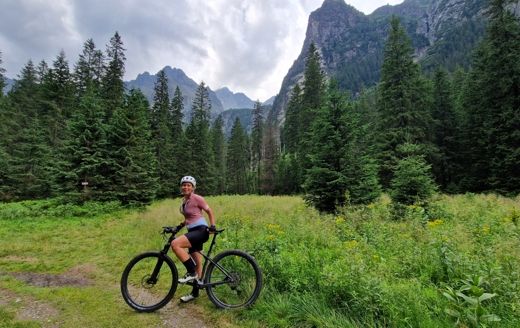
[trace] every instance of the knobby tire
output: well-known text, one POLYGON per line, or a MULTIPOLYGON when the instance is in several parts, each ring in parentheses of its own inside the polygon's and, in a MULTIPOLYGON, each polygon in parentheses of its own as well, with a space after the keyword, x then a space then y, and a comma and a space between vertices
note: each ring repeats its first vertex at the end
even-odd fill
POLYGON ((245 307, 251 306, 259 296, 263 285, 262 274, 261 269, 253 257, 245 252, 238 250, 228 250, 219 254, 209 263, 206 274, 205 283, 208 284, 207 291, 208 298, 219 308, 229 309, 245 307))
POLYGON ((130 261, 123 272, 121 280, 121 290, 123 298, 129 306, 139 312, 153 312, 165 306, 173 297, 176 291, 178 283, 178 272, 174 263, 169 257, 159 252, 147 252, 137 256, 130 261), (151 280, 153 271, 158 269, 158 275, 156 281, 151 280))

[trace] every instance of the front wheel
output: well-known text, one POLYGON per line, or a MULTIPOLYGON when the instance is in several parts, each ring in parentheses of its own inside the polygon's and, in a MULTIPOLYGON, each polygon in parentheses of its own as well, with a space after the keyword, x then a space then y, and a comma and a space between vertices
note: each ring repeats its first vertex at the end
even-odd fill
POLYGON ((178 281, 178 273, 175 265, 169 257, 159 252, 147 252, 137 256, 130 261, 123 272, 121 280, 121 289, 122 295, 127 304, 138 312, 152 312, 159 309, 167 304, 173 297, 177 287, 178 281))
POLYGON ((227 309, 232 308, 246 307, 251 305, 255 302, 259 295, 263 284, 262 275, 260 268, 252 256, 240 250, 228 250, 217 255, 209 265, 206 274, 207 293, 210 300, 218 307, 227 309))

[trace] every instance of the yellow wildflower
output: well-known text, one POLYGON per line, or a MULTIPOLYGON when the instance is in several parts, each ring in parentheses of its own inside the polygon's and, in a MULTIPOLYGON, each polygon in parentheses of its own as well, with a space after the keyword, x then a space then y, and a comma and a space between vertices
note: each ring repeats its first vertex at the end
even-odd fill
POLYGON ((437 219, 433 221, 428 221, 427 224, 428 227, 433 228, 437 227, 438 226, 443 224, 443 220, 441 219, 437 219))
POLYGON ((356 248, 358 244, 358 241, 356 240, 351 240, 347 241, 343 243, 345 247, 345 248, 350 249, 356 248))

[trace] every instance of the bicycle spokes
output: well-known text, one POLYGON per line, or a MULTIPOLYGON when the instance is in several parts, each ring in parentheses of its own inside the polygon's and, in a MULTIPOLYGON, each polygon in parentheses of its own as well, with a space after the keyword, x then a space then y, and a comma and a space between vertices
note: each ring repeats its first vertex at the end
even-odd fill
POLYGON ((176 271, 174 275, 168 263, 164 262, 159 254, 150 254, 152 255, 142 257, 131 264, 126 271, 125 280, 125 284, 123 293, 129 304, 138 310, 145 311, 151 310, 164 302, 164 300, 169 298, 173 286, 176 287, 176 271))
POLYGON ((227 253, 216 257, 214 263, 209 266, 207 284, 208 282, 208 294, 211 300, 218 306, 226 308, 240 307, 250 305, 257 297, 261 287, 261 279, 260 272, 256 264, 249 255, 242 252, 234 251, 236 252, 227 253))

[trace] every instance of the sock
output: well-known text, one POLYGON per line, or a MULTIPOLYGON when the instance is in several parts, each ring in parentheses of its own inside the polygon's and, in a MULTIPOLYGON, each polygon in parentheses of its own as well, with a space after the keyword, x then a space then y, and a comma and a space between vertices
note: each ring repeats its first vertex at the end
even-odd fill
POLYGON ((196 265, 194 261, 191 257, 189 259, 183 262, 183 264, 185 267, 188 273, 192 274, 196 273, 195 272, 196 265))
POLYGON ((199 295, 199 289, 195 284, 192 289, 192 290, 191 294, 195 297, 198 297, 199 295))

